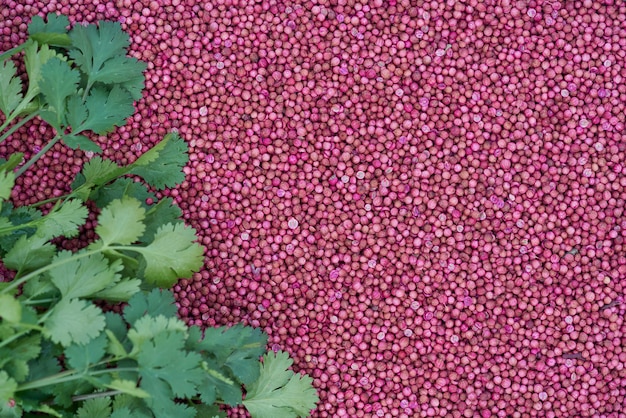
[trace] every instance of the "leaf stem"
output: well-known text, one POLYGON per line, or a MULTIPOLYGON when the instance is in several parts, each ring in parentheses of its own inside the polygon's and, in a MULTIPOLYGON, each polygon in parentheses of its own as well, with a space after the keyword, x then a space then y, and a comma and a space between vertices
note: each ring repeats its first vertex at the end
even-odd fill
POLYGON ((16 392, 28 390, 67 382, 81 379, 85 376, 94 376, 111 373, 130 371, 137 372, 139 368, 133 367, 125 367, 121 368, 117 368, 94 371, 90 372, 75 370, 70 370, 46 377, 27 383, 17 386, 16 392))
MULTIPOLYGON (((1 136, 0 137, 0 144, 4 141, 17 130, 29 121, 39 115, 40 111, 38 110, 30 114, 18 122, 14 125, 1 136)), ((12 120, 7 119, 4 124, 0 127, 0 131, 2 131, 10 124, 12 120)))
POLYGON ((79 395, 72 397, 72 401, 75 402, 82 401, 104 397, 114 396, 120 394, 124 393, 123 392, 118 390, 111 390, 109 391, 93 393, 91 394, 79 395))
POLYGON ((69 262, 79 259, 84 258, 97 253, 105 251, 108 247, 104 246, 95 250, 89 251, 82 253, 77 253, 70 257, 56 261, 40 268, 18 279, 13 281, 10 285, 0 290, 0 294, 5 294, 17 288, 24 283, 29 280, 36 277, 45 272, 51 269, 69 262))
POLYGON ((16 54, 20 52, 27 46, 28 40, 13 48, 8 50, 1 54, 0 55, 0 62, 7 60, 7 59, 16 54))
POLYGON ((16 173, 16 177, 18 177, 24 173, 27 170, 40 158, 56 144, 63 137, 57 133, 57 135, 33 157, 21 167, 20 167, 16 173))

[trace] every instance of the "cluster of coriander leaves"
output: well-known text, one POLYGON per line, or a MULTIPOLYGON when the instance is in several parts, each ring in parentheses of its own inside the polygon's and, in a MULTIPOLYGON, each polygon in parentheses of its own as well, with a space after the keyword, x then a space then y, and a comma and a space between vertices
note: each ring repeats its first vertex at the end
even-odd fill
POLYGON ((96 156, 86 163, 74 182, 68 195, 17 208, 8 201, 16 178, 59 140, 71 147, 97 152, 101 148, 79 133, 86 131, 104 133, 124 124, 143 88, 143 63, 125 55, 130 40, 117 23, 100 21, 97 25, 76 26, 70 31, 67 17, 49 14, 46 21, 36 16, 29 26, 29 40, 0 56, 0 111, 4 114, 1 141, 7 138, 36 115, 52 125, 58 135, 25 165, 21 153, 0 162, 0 256, 5 266, 16 271, 13 281, 0 284, 0 417, 17 417, 34 413, 60 417, 225 417, 217 405, 244 405, 254 418, 306 416, 318 400, 310 377, 297 375, 288 369, 293 362, 285 352, 265 353, 267 336, 255 328, 241 326, 209 328, 188 327, 177 317, 173 294, 166 290, 179 278, 188 278, 203 265, 203 248, 196 243, 195 231, 182 223, 180 210, 170 198, 158 200, 147 186, 157 190, 175 186, 184 179, 182 168, 188 160, 185 143, 173 132, 127 167, 96 156), (91 201, 100 209, 95 230, 99 238, 76 253, 59 249, 52 239, 77 236, 88 215, 86 201, 91 201), (11 58, 23 51, 29 85, 25 91, 11 58), (95 302, 127 302, 122 313, 104 312, 95 302), (43 203, 54 204, 45 214, 38 209, 43 203))

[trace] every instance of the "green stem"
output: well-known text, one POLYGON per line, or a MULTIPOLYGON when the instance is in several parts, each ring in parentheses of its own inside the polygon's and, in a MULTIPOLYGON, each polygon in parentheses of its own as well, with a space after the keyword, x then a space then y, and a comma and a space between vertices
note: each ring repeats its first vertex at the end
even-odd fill
POLYGON ((43 331, 43 328, 39 326, 30 324, 25 324, 19 323, 21 324, 16 324, 18 325, 28 329, 25 330, 14 335, 12 335, 8 338, 5 339, 0 342, 0 348, 1 348, 10 344, 14 341, 22 337, 32 331, 32 330, 43 331))
POLYGON ((99 253, 104 251, 109 248, 105 246, 96 250, 88 251, 83 253, 75 254, 71 257, 59 260, 42 267, 16 280, 12 281, 10 285, 0 290, 0 294, 7 294, 29 280, 36 277, 45 272, 69 262, 75 261, 77 259, 88 257, 91 255, 99 253))
POLYGON ((58 298, 47 298, 45 299, 41 299, 29 300, 22 302, 26 305, 38 305, 53 302, 58 301, 58 298))
POLYGON ((2 62, 6 60, 12 56, 20 52, 26 47, 28 40, 13 48, 8 50, 0 55, 0 62, 2 62))
POLYGON ((20 385, 17 387, 16 392, 34 389, 58 384, 81 379, 86 375, 95 376, 110 373, 129 371, 137 372, 139 368, 131 367, 127 367, 123 368, 117 368, 101 370, 89 372, 86 371, 70 370, 53 375, 20 385))
MULTIPOLYGON (((0 137, 0 144, 4 141, 17 130, 29 121, 39 115, 40 111, 37 111, 27 116, 18 122, 14 125, 1 136, 0 137)), ((4 130, 12 120, 7 119, 4 124, 0 128, 0 132, 4 130)))
POLYGON ((82 401, 104 397, 108 397, 113 396, 120 394, 124 393, 123 392, 118 390, 109 390, 111 391, 93 393, 84 395, 79 395, 72 397, 72 401, 75 402, 82 401))
POLYGON ((55 145, 62 137, 59 133, 34 156, 19 169, 16 173, 16 177, 18 177, 31 167, 35 162, 55 145))

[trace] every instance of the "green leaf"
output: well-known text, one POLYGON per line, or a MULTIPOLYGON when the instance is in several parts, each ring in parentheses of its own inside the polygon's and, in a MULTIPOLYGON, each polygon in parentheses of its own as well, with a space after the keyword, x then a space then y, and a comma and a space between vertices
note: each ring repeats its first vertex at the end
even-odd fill
POLYGON ((103 151, 101 147, 97 144, 85 136, 81 135, 65 135, 62 139, 65 144, 70 148, 75 150, 80 149, 86 151, 97 153, 101 153, 103 151))
POLYGON ((165 136, 163 140, 157 144, 137 159, 134 163, 130 165, 130 173, 141 176, 149 185, 159 190, 169 187, 173 187, 182 182, 185 176, 181 168, 188 162, 187 145, 176 133, 170 133, 165 136))
POLYGON ((228 418, 225 412, 219 409, 218 405, 209 405, 203 404, 201 405, 192 405, 196 410, 197 414, 196 416, 200 418, 228 418))
POLYGON ((92 295, 93 298, 116 302, 127 302, 132 296, 140 291, 142 282, 140 279, 122 279, 117 283, 107 288, 92 295))
POLYGON ((90 366, 100 361, 104 356, 107 345, 107 336, 104 332, 92 339, 86 344, 73 344, 66 348, 64 352, 66 360, 70 367, 79 370, 85 370, 90 366))
POLYGON ((65 124, 66 99, 77 92, 80 79, 80 73, 76 70, 71 69, 68 63, 56 57, 52 57, 41 67, 42 77, 42 81, 40 85, 40 89, 47 101, 50 107, 54 108, 55 119, 51 121, 47 119, 45 120, 58 129, 65 124))
MULTIPOLYGON (((199 384, 204 381, 204 373, 200 367, 201 356, 196 353, 190 353, 183 349, 185 337, 182 333, 165 333, 157 334, 152 341, 145 342, 137 356, 141 379, 141 387, 150 387, 160 385, 164 382, 176 397, 192 397, 197 393, 199 384)), ((158 393, 151 393, 152 396, 158 396, 158 393)))
POLYGON ((199 388, 200 399, 205 403, 210 404, 214 403, 218 395, 227 405, 232 406, 240 405, 242 402, 242 391, 241 386, 231 379, 218 371, 218 366, 210 362, 205 362, 204 368, 205 372, 205 381, 199 388))
POLYGON ((0 294, 0 318, 6 321, 13 323, 19 323, 21 319, 21 312, 22 308, 20 302, 12 296, 7 294, 0 294))
POLYGON ((240 383, 248 385, 254 382, 259 376, 259 358, 265 351, 265 347, 267 343, 267 337, 261 330, 244 326, 239 324, 232 327, 212 327, 206 329, 203 340, 197 344, 197 348, 208 351, 216 360, 220 366, 224 366, 231 370, 234 376, 238 378, 240 383))
POLYGON ((45 333, 53 342, 58 343, 66 347, 74 343, 81 344, 85 344, 100 334, 104 327, 105 323, 104 315, 100 309, 92 304, 83 300, 73 299, 69 300, 63 299, 54 307, 49 317, 45 320, 44 325, 46 329, 45 333))
POLYGON ((22 92, 22 83, 19 77, 17 77, 17 71, 14 64, 11 60, 0 62, 0 111, 7 117, 16 109, 21 102, 23 97, 22 92))
POLYGON ((166 224, 174 224, 182 223, 181 217, 182 213, 179 207, 174 203, 173 199, 168 197, 162 199, 157 203, 151 206, 147 212, 144 221, 146 228, 143 235, 139 240, 141 242, 149 242, 153 240, 156 233, 159 228, 166 224))
MULTIPOLYGON (((83 183, 99 186, 107 183, 117 178, 125 173, 125 169, 120 167, 113 161, 96 156, 84 164, 82 172, 83 179, 83 183)), ((73 190, 77 190, 75 189, 82 184, 77 184, 72 186, 73 190)))
MULTIPOLYGON (((126 178, 121 178, 108 185, 107 185, 96 190, 93 194, 92 199, 99 208, 104 208, 111 202, 116 199, 120 199, 124 196, 130 196, 135 198, 142 202, 142 204, 148 199, 152 199, 156 200, 156 196, 148 191, 146 187, 143 183, 133 181, 132 179, 126 178)), ((148 207, 147 203, 144 208, 148 207)))
POLYGON ((0 159, 2 163, 1 165, 0 163, 0 170, 2 170, 11 171, 22 163, 24 155, 23 153, 15 153, 11 154, 8 161, 3 159, 0 159))
POLYGON ((137 320, 132 328, 128 332, 128 338, 133 344, 133 348, 130 354, 131 357, 137 356, 143 349, 145 344, 155 339, 157 335, 166 334, 171 334, 176 333, 181 335, 181 338, 186 338, 187 334, 187 327, 179 318, 167 318, 164 316, 160 315, 156 317, 145 316, 137 320))
POLYGON ((74 132, 76 132, 76 128, 81 125, 87 120, 88 114, 87 108, 86 108, 82 98, 78 93, 76 93, 68 98, 67 105, 67 114, 66 116, 68 124, 73 128, 74 132))
POLYGON ((19 338, 0 348, 0 366, 6 371, 18 382, 22 382, 28 377, 29 371, 28 361, 37 358, 41 350, 41 334, 32 334, 19 338))
POLYGON ((60 251, 52 261, 53 267, 47 271, 53 284, 58 288, 65 299, 71 299, 81 297, 89 297, 115 283, 119 281, 121 277, 119 273, 122 269, 122 264, 120 260, 116 260, 110 263, 101 253, 91 254, 87 256, 77 255, 69 251, 60 251))
POLYGON ((111 416, 111 418, 153 418, 153 415, 147 407, 143 399, 124 394, 116 395, 113 401, 113 406, 114 412, 111 416))
POLYGON ((121 391, 122 392, 129 395, 140 398, 146 398, 150 396, 148 393, 138 387, 137 386, 136 382, 128 380, 113 380, 111 383, 106 385, 108 388, 121 391))
POLYGON ((246 399, 242 402, 253 418, 285 418, 306 417, 315 406, 319 399, 309 376, 300 376, 287 369, 294 363, 285 352, 279 351, 275 353, 271 352, 264 356, 259 379, 253 384, 248 387, 246 399))
POLYGON ((76 108, 78 102, 72 97, 68 102, 68 120, 72 125, 72 130, 73 134, 89 130, 101 135, 110 132, 116 126, 122 126, 126 123, 126 119, 134 113, 133 99, 128 92, 119 86, 115 85, 110 91, 100 87, 96 87, 92 89, 84 104, 80 103, 81 109, 84 105, 88 116, 84 117, 84 110, 76 108), (71 123, 83 119, 78 125, 71 123), (78 112, 77 116, 74 112, 78 112))
POLYGON ((57 56, 54 50, 52 50, 45 44, 38 48, 37 42, 31 41, 29 40, 24 50, 25 54, 24 60, 29 82, 27 91, 23 99, 13 112, 13 114, 18 114, 28 108, 31 102, 40 92, 40 83, 42 80, 42 75, 41 70, 43 65, 50 59, 57 56))
MULTIPOLYGON (((41 218, 41 212, 31 207, 22 207, 14 209, 11 203, 7 201, 3 203, 0 212, 3 216, 7 217, 13 226, 17 226, 24 225, 41 218)), ((30 235, 37 230, 33 227, 24 226, 24 228, 19 230, 14 230, 8 234, 0 235, 0 245, 5 251, 9 251, 22 235, 30 235)))
POLYGON ((136 242, 142 235, 145 229, 145 225, 141 222, 145 219, 145 211, 141 206, 141 202, 134 198, 130 197, 125 197, 121 199, 112 201, 107 207, 103 209, 98 219, 98 225, 95 230, 105 245, 115 244, 126 245, 136 242))
POLYGON ((128 351, 132 348, 132 344, 126 338, 128 330, 126 322, 123 320, 121 315, 113 312, 107 312, 105 315, 106 327, 105 331, 109 339, 109 344, 107 350, 107 352, 115 356, 125 357, 128 351), (125 345, 121 342, 123 341, 127 344, 125 345))
POLYGON ((117 22, 103 21, 99 21, 98 26, 91 24, 86 26, 78 25, 74 26, 70 33, 70 37, 75 48, 70 51, 70 56, 81 68, 91 80, 100 73, 108 60, 118 56, 125 56, 127 47, 130 45, 130 40, 129 35, 122 30, 121 25, 117 22))
POLYGON ((59 373, 61 370, 57 357, 62 353, 54 343, 53 345, 50 341, 42 340, 40 347, 41 347, 39 355, 31 360, 28 365, 29 367, 29 381, 32 381, 47 377, 59 373))
POLYGON ((79 231, 79 227, 85 223, 88 215, 88 210, 78 198, 65 201, 57 210, 52 211, 43 218, 37 231, 37 236, 47 239, 52 239, 60 236, 69 237, 75 237, 79 231))
POLYGON ((15 396, 15 392, 17 388, 17 382, 13 379, 4 371, 0 369, 0 403, 6 403, 15 396))
POLYGON ((146 315, 154 317, 161 316, 168 318, 175 318, 177 314, 177 309, 173 295, 170 291, 157 289, 153 289, 150 293, 137 293, 129 300, 128 304, 123 311, 124 318, 129 324, 134 325, 138 320, 146 315))
POLYGON ((41 43, 56 46, 67 46, 71 45, 71 40, 67 34, 69 23, 67 16, 61 15, 57 15, 53 13, 48 13, 47 18, 47 23, 39 16, 34 16, 28 26, 28 32, 31 38, 41 43))
POLYGON ((46 238, 34 237, 29 237, 22 235, 3 259, 5 266, 12 270, 18 271, 23 274, 36 270, 50 263, 56 252, 56 247, 48 242, 46 238))
POLYGON ((81 407, 79 408, 75 417, 78 418, 110 418, 112 412, 111 405, 111 401, 110 397, 101 397, 87 400, 83 402, 81 407))
MULTIPOLYGON (((111 84, 126 83, 132 81, 135 83, 141 82, 139 93, 143 88, 143 83, 144 79, 143 72, 147 67, 146 63, 139 61, 134 58, 120 55, 107 60, 100 71, 96 72, 92 72, 92 76, 90 80, 96 82, 100 82, 104 84, 111 84)), ((138 98, 142 98, 140 94, 138 98)))
POLYGON ((145 262, 144 277, 148 282, 164 288, 170 287, 180 278, 188 278, 203 266, 203 247, 193 241, 197 239, 194 229, 182 224, 173 225, 167 224, 158 229, 152 242, 147 247, 133 247, 132 250, 139 252, 143 255, 145 262))
POLYGON ((12 190, 14 186, 15 182, 15 172, 2 170, 0 173, 0 200, 6 200, 10 198, 12 190))
POLYGON ((0 402, 0 418, 19 418, 23 417, 23 410, 20 405, 16 404, 12 406, 7 402, 0 402))

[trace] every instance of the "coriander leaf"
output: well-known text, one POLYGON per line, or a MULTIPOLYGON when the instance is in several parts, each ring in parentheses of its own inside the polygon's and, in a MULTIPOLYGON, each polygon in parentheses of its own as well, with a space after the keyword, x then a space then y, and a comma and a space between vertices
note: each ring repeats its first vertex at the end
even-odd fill
POLYGON ((111 405, 111 401, 110 397, 101 397, 84 401, 81 407, 77 411, 75 418, 109 418, 112 412, 111 405))
POLYGON ((15 323, 19 323, 21 319, 21 311, 22 307, 19 301, 12 296, 7 294, 0 294, 0 318, 8 322, 15 323))
POLYGON ((49 295, 56 295, 60 296, 58 289, 53 285, 47 277, 42 276, 38 276, 30 279, 26 282, 23 288, 23 292, 24 296, 32 299, 36 296, 49 295))
POLYGON ((153 414, 150 412, 142 399, 130 396, 126 394, 121 394, 114 397, 113 404, 114 413, 112 414, 111 418, 153 418, 153 414), (123 414, 116 415, 116 411, 123 411, 125 410, 133 414, 128 416, 123 414))
POLYGON ((181 217, 182 213, 179 207, 174 203, 173 199, 168 197, 169 198, 164 198, 154 205, 153 204, 146 213, 146 217, 144 221, 146 228, 145 232, 139 240, 141 242, 149 242, 153 240, 156 232, 160 227, 168 223, 175 224, 182 223, 181 217))
POLYGON ((205 403, 214 403, 217 395, 227 404, 231 406, 241 405, 242 401, 242 390, 240 385, 220 372, 218 370, 218 366, 210 361, 205 361, 203 365, 205 381, 199 388, 200 399, 205 403))
POLYGON ((29 237, 22 235, 15 243, 10 251, 3 257, 3 262, 9 269, 18 271, 22 274, 36 270, 48 264, 52 259, 56 253, 56 247, 48 242, 47 238, 34 237, 29 237))
POLYGON ((54 50, 52 50, 45 44, 38 49, 38 43, 29 40, 24 50, 25 54, 24 60, 29 82, 27 91, 22 101, 13 112, 13 114, 18 114, 26 109, 30 103, 40 92, 40 83, 42 80, 42 74, 41 70, 43 65, 51 58, 57 56, 54 50))
POLYGON ((73 343, 84 344, 97 336, 103 330, 105 323, 104 315, 100 309, 92 304, 83 300, 73 299, 62 299, 52 310, 51 315, 45 320, 44 325, 45 326, 44 335, 48 336, 53 342, 58 343, 66 347, 73 343))
POLYGON ((43 340, 41 343, 41 347, 40 354, 35 358, 29 362, 29 381, 33 381, 42 378, 61 372, 61 368, 58 361, 57 356, 62 354, 56 345, 47 340, 43 340))
POLYGON ((254 382, 259 376, 259 358, 265 351, 265 347, 267 343, 267 337, 261 330, 244 326, 239 324, 232 327, 212 327, 205 330, 204 339, 196 345, 199 349, 208 351, 216 360, 220 366, 224 366, 231 370, 234 376, 238 378, 240 383, 248 385, 254 382))
MULTIPOLYGON (((116 85, 111 90, 107 90, 101 87, 96 87, 91 90, 84 104, 87 111, 87 115, 81 123, 77 125, 72 124, 72 133, 76 134, 83 131, 90 130, 101 135, 110 131, 116 126, 121 126, 125 124, 128 117, 132 115, 134 111, 133 100, 129 92, 116 85)), ((68 121, 71 122, 79 119, 85 115, 80 111, 79 116, 70 118, 70 115, 77 111, 76 107, 77 103, 73 97, 68 101, 68 121)))
POLYGON ((82 135, 65 135, 62 139, 65 144, 70 148, 75 150, 80 149, 84 151, 88 151, 96 153, 101 153, 102 149, 99 145, 82 135))
MULTIPOLYGON (((140 80, 142 84, 141 88, 139 90, 143 89, 143 82, 144 78, 143 73, 147 67, 146 63, 140 61, 134 58, 122 55, 118 55, 107 60, 100 71, 92 73, 91 81, 98 82, 105 84, 113 84, 124 83, 133 80, 140 80)), ((138 98, 142 98, 140 94, 138 98)))
POLYGON ((22 100, 22 83, 19 77, 17 77, 17 71, 14 64, 11 60, 7 60, 0 63, 0 109, 6 118, 16 109, 22 100))
POLYGON ((131 174, 135 174, 140 176, 151 186, 159 190, 169 187, 173 187, 182 182, 186 178, 181 168, 188 162, 187 145, 176 133, 170 133, 165 136, 163 140, 157 144, 137 159, 134 163, 129 166, 131 174))
POLYGON ((61 292, 64 298, 69 299, 80 297, 89 297, 115 283, 119 281, 121 277, 119 273, 123 268, 120 260, 116 260, 110 263, 101 253, 91 254, 85 257, 80 254, 75 254, 70 251, 60 251, 52 262, 53 267, 48 270, 48 273, 52 282, 61 292))
POLYGON ((132 296, 140 291, 142 282, 140 279, 122 279, 122 280, 112 286, 111 286, 92 295, 93 298, 116 302, 126 302, 132 296))
POLYGON ((107 353, 112 354, 113 356, 121 358, 127 356, 127 352, 122 344, 112 332, 106 329, 105 328, 105 332, 109 339, 109 342, 107 348, 107 353))
POLYGON ((73 344, 66 348, 64 352, 66 360, 71 367, 78 370, 86 370, 89 366, 98 362, 103 358, 107 344, 107 336, 104 332, 92 339, 86 344, 73 344))
POLYGON ((111 312, 107 312, 105 315, 106 327, 105 332, 109 338, 109 342, 107 352, 117 357, 126 357, 128 351, 132 348, 132 344, 126 338, 128 330, 127 325, 119 314, 111 312))
POLYGON ((3 170, 10 171, 20 165, 20 164, 23 160, 24 154, 22 153, 14 153, 12 154, 11 154, 8 161, 3 159, 0 159, 1 164, 0 165, 0 170, 3 170))
POLYGON ((75 129, 86 121, 88 116, 88 112, 80 95, 74 94, 68 98, 67 105, 67 114, 66 116, 68 124, 75 130, 75 129))
MULTIPOLYGON (((1 213, 9 219, 10 223, 14 226, 24 225, 40 218, 41 218, 41 212, 31 207, 21 207, 14 209, 10 202, 4 202, 1 209, 1 213)), ((24 229, 14 230, 8 234, 0 234, 0 247, 6 251, 10 251, 21 236, 26 235, 30 235, 37 230, 33 227, 24 226, 24 229)))
POLYGON ((0 370, 0 403, 6 403, 15 396, 15 392, 17 389, 17 382, 7 374, 4 370, 0 370))
POLYGON ((116 199, 120 199, 124 196, 131 196, 141 201, 144 208, 148 208, 148 205, 144 203, 147 199, 152 199, 156 200, 156 196, 148 191, 146 187, 143 183, 133 181, 132 179, 126 178, 121 178, 108 185, 107 185, 96 190, 91 197, 99 208, 104 208, 112 201, 116 199))
MULTIPOLYGON (((82 171, 82 174, 84 183, 95 185, 97 186, 105 184, 117 178, 125 173, 125 169, 120 167, 113 161, 96 156, 84 164, 82 171)), ((80 186, 80 184, 71 186, 75 191, 75 187, 80 186)))
POLYGON ((125 196, 121 199, 112 201, 107 207, 103 209, 98 219, 98 224, 96 228, 96 232, 105 245, 115 244, 128 245, 138 240, 142 235, 145 229, 145 225, 141 222, 144 220, 146 211, 141 206, 141 202, 134 198, 125 196))
POLYGON ((147 281, 160 287, 167 288, 171 286, 180 278, 187 278, 202 267, 204 248, 193 241, 197 239, 194 229, 182 224, 173 225, 167 224, 158 229, 152 242, 145 247, 133 247, 128 249, 141 253, 145 263, 144 276, 147 281))
POLYGON ((130 45, 130 40, 129 35, 122 30, 121 25, 117 22, 103 21, 99 21, 98 26, 91 24, 86 26, 78 25, 74 26, 69 35, 72 40, 74 48, 69 52, 70 56, 89 78, 90 82, 89 84, 93 84, 93 80, 100 72, 107 61, 117 56, 125 56, 127 47, 130 45))
POLYGON ((204 373, 200 367, 201 356, 196 353, 188 352, 183 349, 184 345, 185 335, 178 333, 168 333, 157 334, 153 340, 145 342, 137 356, 137 360, 139 367, 139 372, 142 379, 141 385, 152 386, 158 380, 165 382, 176 397, 192 397, 197 393, 199 384, 203 382, 204 373))
POLYGON ((138 398, 146 398, 150 396, 147 392, 137 387, 136 382, 128 380, 114 380, 105 386, 107 387, 138 398))
POLYGON ((65 201, 57 210, 54 210, 44 216, 37 231, 37 236, 41 237, 48 240, 60 236, 69 237, 75 237, 78 233, 80 226, 84 224, 88 214, 88 210, 78 198, 65 201))
MULTIPOLYGON (((138 417, 138 416, 134 414, 131 410, 125 407, 121 407, 123 408, 116 408, 110 416, 110 418, 134 418, 138 417)), ((145 417, 145 414, 140 416, 145 417)))
POLYGON ((41 334, 32 334, 20 338, 0 348, 0 367, 2 367, 18 382, 22 382, 28 377, 29 371, 28 362, 38 356, 41 351, 41 334))
POLYGON ((123 310, 124 319, 131 325, 135 325, 136 321, 148 314, 153 317, 162 316, 169 318, 175 318, 177 313, 177 309, 173 295, 170 291, 157 289, 153 289, 150 293, 137 293, 128 301, 128 305, 123 310))
POLYGON ((10 198, 12 190, 14 186, 15 182, 15 173, 12 171, 8 171, 2 170, 0 173, 0 200, 6 200, 10 198))
POLYGON ((133 348, 130 354, 131 357, 137 356, 143 349, 145 344, 154 339, 159 335, 164 334, 180 334, 182 339, 187 337, 187 327, 179 318, 167 318, 160 315, 156 317, 146 316, 137 320, 132 328, 128 332, 128 338, 133 344, 133 348))
POLYGON ((13 405, 6 402, 0 402, 0 418, 19 418, 23 417, 23 410, 21 406, 16 404, 12 406, 13 405))
POLYGON ((66 99, 77 91, 80 79, 80 75, 78 71, 70 68, 69 64, 65 61, 63 61, 56 57, 52 57, 41 67, 42 77, 40 88, 48 103, 54 110, 55 119, 43 118, 53 126, 58 129, 65 123, 66 99))
POLYGON ((145 75, 141 72, 132 77, 129 74, 126 81, 120 83, 119 85, 129 92, 132 98, 136 101, 140 100, 143 97, 142 93, 145 87, 145 75))
POLYGON ((39 16, 34 16, 28 26, 28 32, 31 38, 41 43, 48 44, 55 46, 67 46, 71 45, 71 40, 67 34, 69 23, 67 16, 61 15, 57 15, 53 13, 48 13, 47 18, 47 23, 39 16))
POLYGON ((219 409, 218 405, 207 405, 203 404, 201 405, 193 405, 197 412, 197 417, 206 418, 228 418, 225 412, 219 409))
POLYGON ((294 363, 285 352, 280 351, 276 353, 270 352, 264 356, 259 379, 253 384, 248 387, 246 398, 242 403, 254 418, 294 418, 300 416, 304 417, 309 415, 310 410, 314 408, 319 399, 312 383, 312 378, 308 376, 300 376, 287 369, 294 363))

